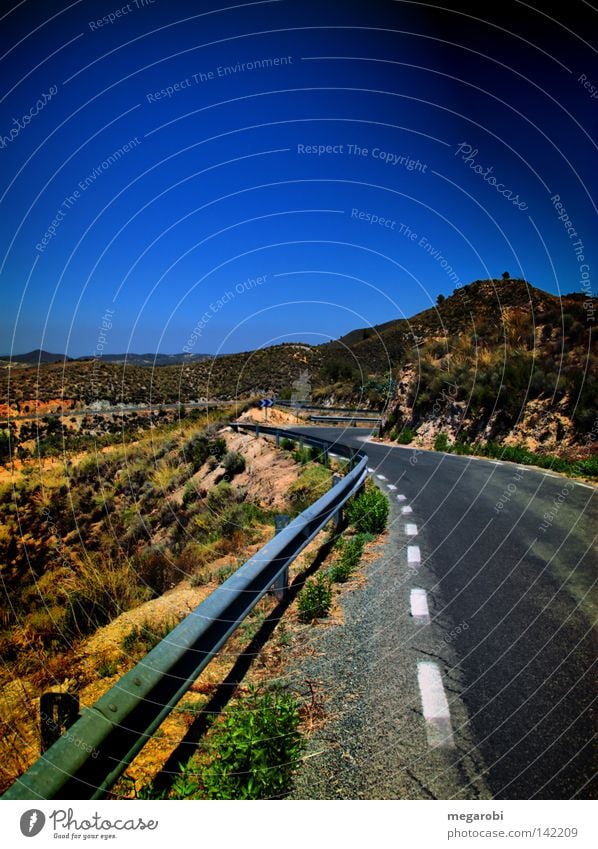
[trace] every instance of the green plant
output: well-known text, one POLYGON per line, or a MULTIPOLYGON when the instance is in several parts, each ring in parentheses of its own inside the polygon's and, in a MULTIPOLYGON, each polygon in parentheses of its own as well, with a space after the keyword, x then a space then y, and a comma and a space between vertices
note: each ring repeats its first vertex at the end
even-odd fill
POLYGON ((116 674, 118 670, 118 663, 115 661, 105 660, 97 667, 97 674, 99 678, 103 678, 110 677, 116 674))
POLYGON ((238 452, 230 451, 223 457, 222 464, 229 479, 232 479, 235 475, 244 471, 246 467, 246 464, 244 456, 238 452))
POLYGON ((189 762, 181 775, 173 784, 171 798, 236 800, 281 798, 289 791, 293 773, 306 744, 299 730, 300 716, 298 702, 289 694, 282 692, 259 695, 254 693, 231 705, 211 727, 205 746, 198 759, 189 762))
POLYGON ((224 583, 236 570, 236 566, 232 564, 228 564, 216 570, 214 577, 217 583, 220 584, 224 583))
POLYGON ((167 637, 176 624, 173 620, 167 620, 158 624, 151 624, 146 621, 138 625, 134 625, 126 635, 121 639, 121 648, 128 655, 140 656, 149 652, 160 642, 167 637))
POLYGON ((450 449, 449 443, 448 436, 445 432, 440 432, 436 437, 434 443, 434 450, 441 452, 448 452, 450 449))
POLYGON ((330 482, 331 474, 327 468, 319 464, 306 466, 299 477, 289 488, 287 498, 289 505, 289 511, 292 515, 296 515, 304 510, 322 496, 330 487, 330 482))
POLYGON ((308 463, 313 459, 312 448, 309 446, 304 446, 296 450, 293 454, 293 458, 298 464, 304 465, 308 463))
POLYGON ((324 617, 328 615, 332 602, 332 591, 329 578, 322 572, 314 578, 308 580, 298 596, 298 603, 299 615, 301 620, 307 622, 311 621, 316 618, 324 617))
POLYGON ((341 537, 335 546, 340 548, 340 557, 331 567, 328 574, 333 583, 343 583, 349 580, 359 563, 363 553, 364 545, 373 538, 371 534, 365 533, 360 533, 348 539, 341 537))
POLYGON ((410 427, 405 427, 402 431, 398 433, 396 440, 398 444, 402 444, 406 445, 411 443, 415 437, 415 433, 410 427))
POLYGON ((295 442, 289 438, 283 437, 280 441, 280 445, 281 449, 288 451, 294 451, 295 447, 295 442))
POLYGON ((374 484, 370 484, 362 493, 349 502, 346 512, 348 522, 360 533, 367 533, 378 534, 383 532, 386 526, 390 507, 388 498, 374 484))

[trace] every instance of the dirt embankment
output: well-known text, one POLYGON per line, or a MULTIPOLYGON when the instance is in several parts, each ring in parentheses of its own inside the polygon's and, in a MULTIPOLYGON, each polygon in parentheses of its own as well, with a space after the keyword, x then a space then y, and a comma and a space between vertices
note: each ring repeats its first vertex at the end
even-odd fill
MULTIPOLYGON (((162 633, 166 625, 172 627, 197 607, 217 587, 217 579, 213 578, 207 584, 198 586, 185 579, 159 597, 123 613, 89 637, 72 646, 68 665, 52 686, 37 686, 34 675, 13 676, 0 690, 0 789, 9 785, 39 757, 39 698, 42 691, 73 692, 78 694, 82 708, 91 706, 135 663, 134 648, 127 648, 127 639, 136 632, 155 631, 162 633)), ((268 510, 285 510, 288 489, 301 473, 301 468, 288 453, 277 450, 272 442, 227 428, 223 431, 229 451, 241 452, 245 460, 245 470, 234 477, 233 486, 246 490, 246 500, 268 510)), ((220 661, 213 662, 186 698, 185 705, 175 711, 159 732, 168 738, 147 746, 139 767, 139 775, 151 775, 165 759, 169 737, 174 741, 182 739, 198 703, 203 703, 206 693, 223 678, 234 657, 229 653, 220 661)), ((213 576, 221 570, 233 569, 253 555, 270 538, 272 527, 255 528, 254 542, 209 564, 213 576)), ((223 477, 223 466, 210 469, 208 463, 193 477, 196 487, 207 492, 223 477)), ((43 461, 42 472, 51 473, 53 468, 64 464, 63 458, 43 461)), ((169 498, 182 500, 183 487, 172 494, 169 498)), ((14 479, 20 472, 14 467, 8 473, 14 479)))

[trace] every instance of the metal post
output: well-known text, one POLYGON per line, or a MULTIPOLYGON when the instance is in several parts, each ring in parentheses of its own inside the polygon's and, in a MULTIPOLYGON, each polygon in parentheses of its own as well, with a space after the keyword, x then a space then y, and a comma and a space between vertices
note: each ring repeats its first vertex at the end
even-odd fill
POLYGON ((79 696, 67 693, 48 692, 41 695, 40 700, 40 748, 41 754, 47 751, 72 724, 79 718, 79 696))
MULTIPOLYGON (((333 526, 335 531, 338 530, 342 522, 342 507, 333 515, 333 526)), ((338 474, 334 473, 331 479, 331 490, 335 486, 341 481, 342 477, 338 474)))
MULTIPOLYGON (((280 601, 284 599, 288 591, 289 579, 288 564, 272 585, 270 592, 276 599, 280 601)), ((289 525, 290 521, 290 516, 286 514, 275 514, 275 534, 277 534, 289 525)))
POLYGON ((280 431, 278 430, 277 429, 275 437, 276 441, 276 447, 279 448, 280 446, 280 431))

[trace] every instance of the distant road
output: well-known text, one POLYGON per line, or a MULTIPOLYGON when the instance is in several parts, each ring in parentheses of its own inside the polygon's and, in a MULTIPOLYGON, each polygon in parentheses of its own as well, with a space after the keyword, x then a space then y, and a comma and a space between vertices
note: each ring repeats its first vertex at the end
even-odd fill
MULTIPOLYGON (((354 688, 362 686, 361 709, 344 702, 343 720, 352 773, 339 758, 333 769, 340 781, 338 794, 368 797, 473 798, 485 794, 463 771, 466 750, 495 799, 598 798, 597 709, 597 488, 544 471, 498 462, 366 442, 372 474, 392 501, 389 560, 368 577, 364 598, 351 594, 342 642, 353 659, 345 662, 344 675, 355 677, 354 688), (429 742, 445 725, 453 728, 455 748, 416 755, 424 746, 421 729, 425 723, 429 742), (451 716, 446 717, 440 679, 444 685, 451 716), (360 657, 367 647, 367 662, 360 657)), ((294 426, 294 430, 363 448, 369 430, 294 426)), ((315 797, 325 762, 314 758, 309 779, 315 797)), ((338 680, 343 664, 325 653, 338 680)))
POLYGON ((235 403, 231 401, 210 401, 208 402, 192 402, 164 404, 158 404, 150 406, 135 406, 98 408, 87 408, 75 410, 66 410, 59 412, 39 412, 7 417, 2 417, 2 422, 26 420, 35 420, 47 417, 58 418, 67 418, 80 416, 122 414, 135 412, 139 413, 157 411, 161 409, 167 410, 178 409, 182 407, 187 409, 229 406, 235 403))

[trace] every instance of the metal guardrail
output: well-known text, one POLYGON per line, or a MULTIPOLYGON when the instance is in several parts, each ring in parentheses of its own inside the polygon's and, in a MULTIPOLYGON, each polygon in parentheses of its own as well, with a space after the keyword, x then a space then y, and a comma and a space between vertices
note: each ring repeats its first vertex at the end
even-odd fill
MULTIPOLYGON (((90 708, 85 709, 79 719, 2 795, 5 800, 28 799, 100 799, 120 776, 221 647, 289 565, 327 523, 338 515, 346 501, 361 488, 367 475, 367 454, 334 443, 334 452, 349 459, 350 471, 324 495, 275 536, 208 597, 133 668, 116 683, 90 708)), ((234 423, 233 428, 275 435, 277 443, 283 435, 320 447, 327 452, 333 443, 283 429, 234 423)))
POLYGON ((363 422, 374 425, 379 425, 382 420, 381 417, 376 418, 359 416, 346 416, 334 415, 328 416, 310 415, 308 420, 316 422, 333 422, 350 423, 363 422))
POLYGON ((288 409, 289 408, 304 410, 328 411, 337 413, 374 414, 378 413, 382 414, 384 410, 373 410, 365 408, 355 408, 333 407, 295 403, 285 400, 274 400, 274 406, 280 406, 288 409))

